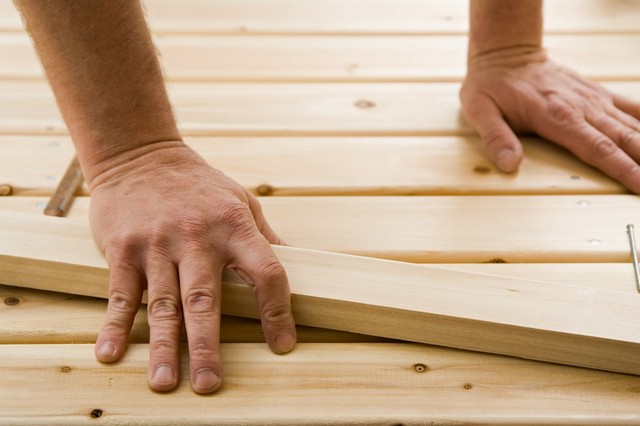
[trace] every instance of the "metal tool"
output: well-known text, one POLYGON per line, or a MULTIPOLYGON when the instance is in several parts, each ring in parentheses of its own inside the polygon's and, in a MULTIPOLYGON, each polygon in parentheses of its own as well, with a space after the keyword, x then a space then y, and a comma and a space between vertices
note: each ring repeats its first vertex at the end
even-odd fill
POLYGON ((640 266, 638 260, 638 255, 636 243, 635 239, 634 224, 627 224, 627 230, 629 237, 632 255, 633 264, 634 268, 636 285, 637 290, 640 294, 640 266))
POLYGON ((63 177, 44 210, 44 214, 50 216, 62 217, 66 215, 68 209, 72 203, 74 196, 83 183, 84 179, 80 165, 76 155, 74 156, 63 177))

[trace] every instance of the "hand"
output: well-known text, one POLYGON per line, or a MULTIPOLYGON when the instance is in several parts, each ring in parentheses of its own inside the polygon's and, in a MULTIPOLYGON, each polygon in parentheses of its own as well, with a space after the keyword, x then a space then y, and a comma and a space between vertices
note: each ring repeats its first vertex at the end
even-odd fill
POLYGON ((460 93, 463 110, 467 119, 479 133, 488 156, 502 171, 511 172, 516 170, 522 158, 522 147, 514 132, 533 132, 566 148, 585 162, 597 168, 623 184, 635 193, 640 193, 640 103, 609 92, 598 84, 586 80, 569 69, 551 61, 542 50, 530 49, 515 49, 515 51, 498 51, 473 57, 469 62, 468 73, 460 93))
POLYGON ((221 294, 221 275, 225 267, 234 268, 254 289, 267 342, 275 353, 286 353, 294 348, 296 336, 290 304, 290 294, 286 274, 269 243, 278 244, 282 242, 268 225, 255 198, 235 182, 206 164, 197 154, 180 142, 161 143, 95 178, 92 183, 91 224, 96 242, 105 253, 110 267, 109 301, 106 320, 96 343, 96 356, 102 362, 114 362, 123 355, 135 315, 141 303, 144 288, 148 288, 148 318, 150 329, 149 385, 154 391, 172 390, 179 382, 179 349, 182 318, 186 327, 190 357, 190 377, 193 390, 199 393, 213 392, 221 386, 222 368, 219 352, 219 330, 221 294))

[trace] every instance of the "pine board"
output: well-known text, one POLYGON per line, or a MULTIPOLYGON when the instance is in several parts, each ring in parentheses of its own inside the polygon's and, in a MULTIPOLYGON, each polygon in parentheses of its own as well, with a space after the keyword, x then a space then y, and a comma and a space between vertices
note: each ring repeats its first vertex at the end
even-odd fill
MULTIPOLYGON (((640 413, 637 402, 640 379, 636 377, 417 345, 399 344, 303 344, 287 356, 275 356, 262 344, 224 344, 221 353, 225 368, 225 381, 222 389, 212 397, 195 396, 190 389, 187 376, 183 376, 177 390, 168 394, 153 393, 146 386, 147 345, 132 345, 121 363, 108 366, 95 361, 92 345, 0 345, 0 357, 4 360, 0 369, 0 422, 15 425, 69 425, 95 423, 139 425, 218 424, 434 424, 551 425, 638 424, 640 413)), ((188 371, 187 356, 182 356, 182 371, 188 371)))
MULTIPOLYGON (((458 97, 459 83, 418 83, 270 84, 174 83, 169 88, 182 134, 186 136, 419 136, 469 135, 474 132, 461 117, 458 97), (363 102, 371 107, 362 108, 363 102)), ((57 110, 52 93, 45 82, 0 81, 0 134, 8 135, 33 134, 65 135, 66 129, 57 110)), ((640 98, 640 82, 608 82, 604 86, 630 97, 640 98)))
MULTIPOLYGON (((106 312, 106 301, 102 299, 16 287, 0 285, 0 307, 0 344, 94 343, 106 312)), ((623 292, 632 297, 638 297, 632 278, 634 269, 630 263, 594 264, 550 264, 540 265, 518 264, 457 264, 454 269, 471 273, 507 277, 518 280, 526 280, 533 276, 542 281, 623 292)), ((243 343, 264 342, 264 337, 258 320, 223 315, 221 326, 221 341, 225 343, 243 343)), ((314 343, 329 342, 333 343, 374 342, 384 340, 377 337, 297 325, 298 342, 310 342, 314 343)), ((150 339, 146 322, 146 308, 143 304, 137 317, 129 340, 133 343, 146 343, 150 339)), ((452 265, 435 265, 443 267, 452 265)))
MULTIPOLYGON (((468 27, 468 0, 326 0, 322 1, 323 7, 319 8, 315 0, 273 0, 266 2, 259 0, 191 0, 178 3, 171 0, 146 0, 145 4, 152 30, 161 34, 249 34, 253 35, 272 34, 300 35, 319 34, 343 35, 352 34, 465 34, 468 27)), ((637 0, 614 1, 608 0, 564 0, 560 1, 549 1, 544 5, 546 33, 635 33, 639 32, 640 12, 637 0)), ((0 0, 0 32, 18 32, 22 30, 21 20, 10 0, 0 0)))
MULTIPOLYGON (((466 72, 467 35, 441 36, 310 36, 302 37, 280 36, 246 36, 160 35, 155 38, 168 81, 289 82, 416 82, 461 81, 466 72)), ((546 36, 545 43, 551 57, 593 79, 604 80, 630 80, 640 78, 640 34, 618 35, 576 35, 546 36)), ((1 79, 43 79, 41 68, 27 34, 0 34, 0 58, 5 58, 0 73, 1 79)))
MULTIPOLYGON (((539 281, 535 277, 525 280, 458 271, 453 267, 436 267, 276 246, 275 251, 287 270, 291 284, 294 317, 299 324, 440 345, 627 373, 640 374, 640 362, 636 356, 640 346, 640 325, 634 320, 640 305, 640 297, 631 298, 623 292, 539 281)), ((94 245, 86 221, 4 213, 1 217, 6 229, 0 230, 0 283, 98 297, 106 297, 108 276, 105 260, 94 245)), ((235 275, 227 273, 223 285, 223 313, 256 318, 257 312, 251 288, 235 275)))
MULTIPOLYGON (((104 320, 107 304, 106 300, 54 292, 50 292, 0 285, 0 309, 0 344, 94 343, 104 320)), ((224 343, 243 343, 264 342, 264 337, 259 320, 224 315, 221 322, 220 341, 224 343)), ((386 341, 383 338, 305 326, 297 326, 297 337, 299 342, 332 343, 375 342, 386 341)), ((147 325, 146 306, 142 306, 136 318, 129 341, 133 343, 149 343, 149 330, 147 325)))
MULTIPOLYGON (((578 160, 568 152, 550 143, 531 138, 523 139, 525 150, 524 159, 517 174, 499 173, 483 154, 476 136, 462 137, 255 137, 241 138, 190 137, 185 141, 211 164, 256 194, 279 196, 322 195, 440 195, 463 194, 469 195, 508 194, 608 194, 626 192, 622 186, 578 160)), ((12 184, 14 195, 51 195, 74 154, 73 145, 67 136, 0 136, 0 183, 12 184)))
MULTIPOLYGON (((585 195, 581 196, 489 196, 291 197, 260 197, 263 210, 272 227, 291 246, 413 262, 430 263, 480 263, 484 262, 545 263, 631 262, 630 248, 626 228, 628 222, 640 226, 640 197, 629 195, 585 195)), ((47 198, 0 197, 0 210, 40 214, 47 198)), ((88 217, 89 198, 77 198, 68 215, 87 221, 88 217)))

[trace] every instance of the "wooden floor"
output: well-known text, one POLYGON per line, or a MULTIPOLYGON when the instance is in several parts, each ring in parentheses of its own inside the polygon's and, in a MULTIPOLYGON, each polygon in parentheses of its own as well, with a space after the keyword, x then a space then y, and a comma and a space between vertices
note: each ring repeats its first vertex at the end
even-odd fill
MULTIPOLYGON (((517 175, 500 174, 478 148, 478 139, 461 117, 457 93, 465 68, 467 1, 417 0, 147 0, 147 11, 169 82, 169 89, 185 140, 214 165, 260 196, 268 219, 285 240, 296 246, 423 263, 451 264, 492 274, 607 288, 637 298, 626 232, 627 222, 640 227, 640 199, 559 148, 536 138, 525 139, 525 158, 517 175)), ((145 387, 148 331, 143 308, 135 325, 129 352, 122 362, 110 367, 96 362, 91 348, 104 315, 105 301, 0 285, 0 424, 271 424, 640 424, 640 377, 399 342, 343 332, 301 327, 299 347, 290 356, 274 356, 266 349, 256 321, 226 316, 223 326, 225 387, 210 398, 192 394, 185 375, 177 391, 156 395, 145 387)), ((0 0, 0 195, 0 210, 39 215, 61 178, 74 150, 12 1, 0 0)), ((640 99, 640 0, 549 0, 546 9, 546 44, 555 59, 623 94, 640 99)), ((86 187, 68 215, 86 219, 89 201, 86 187)))

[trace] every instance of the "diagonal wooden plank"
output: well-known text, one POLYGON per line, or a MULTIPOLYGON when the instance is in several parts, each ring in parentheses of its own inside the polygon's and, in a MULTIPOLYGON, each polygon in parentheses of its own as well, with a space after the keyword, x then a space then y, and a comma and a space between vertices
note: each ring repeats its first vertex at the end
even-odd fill
MULTIPOLYGON (((101 299, 0 285, 0 344, 87 343, 94 343, 104 320, 106 309, 106 301, 101 299)), ((220 333, 220 341, 226 343, 243 343, 264 342, 264 337, 259 320, 224 315, 221 322, 220 333)), ((382 338, 300 325, 297 329, 298 342, 330 343, 379 342, 387 340, 382 338)), ((142 306, 137 316, 129 339, 130 343, 149 343, 149 330, 147 324, 146 306, 142 306)))
MULTIPOLYGON (((355 84, 203 84, 175 83, 169 87, 182 134, 186 136, 411 136, 471 135, 473 131, 461 117, 458 97, 459 83, 409 84, 355 84)), ((14 82, 0 81, 0 134, 66 134, 66 129, 57 110, 53 96, 47 84, 43 82, 14 82)), ((640 82, 609 82, 604 86, 632 98, 640 98, 640 82)))
MULTIPOLYGON (((285 356, 272 355, 262 344, 224 344, 221 353, 225 368, 225 385, 212 397, 196 397, 190 389, 187 376, 183 376, 176 391, 166 394, 153 393, 146 386, 148 345, 133 345, 120 363, 107 366, 94 360, 92 345, 0 345, 0 370, 0 422, 15 425, 49 424, 62 425, 101 422, 135 425, 148 424, 346 424, 528 424, 563 424, 580 425, 603 424, 633 424, 640 419, 637 401, 640 379, 636 377, 418 345, 396 344, 304 344, 285 356)), ((183 371, 188 371, 186 352, 182 358, 183 371)))
MULTIPOLYGON (((301 195, 379 195, 516 194, 615 193, 626 192, 623 187, 555 145, 533 138, 523 139, 525 155, 518 174, 504 174, 497 171, 483 154, 477 137, 338 137, 240 138, 190 137, 185 141, 211 164, 236 180, 255 194, 280 196, 301 195)), ((67 162, 75 155, 70 138, 66 136, 38 136, 0 135, 0 183, 11 184, 14 195, 51 195, 66 169, 67 162)), ((89 194, 85 187, 83 194, 89 194)))
MULTIPOLYGON (((168 34, 284 34, 289 35, 328 34, 462 34, 468 30, 468 0, 462 0, 347 0, 324 0, 321 4, 313 0, 272 0, 267 3, 260 0, 218 0, 214 2, 207 0, 191 0, 178 3, 171 0, 146 0, 145 5, 150 24, 155 33, 168 34)), ((639 31, 640 13, 637 0, 616 1, 606 0, 565 0, 547 2, 544 7, 546 33, 626 33, 639 31)), ((21 21, 11 0, 0 0, 0 32, 16 32, 22 29, 21 21)))
MULTIPOLYGON (((627 223, 640 223, 640 197, 627 195, 611 196, 527 196, 349 197, 261 197, 263 209, 270 224, 288 244, 299 247, 421 263, 478 263, 482 262, 537 263, 631 262, 631 257, 626 228, 627 223)), ((0 199, 0 209, 41 214, 45 198, 4 197, 0 199)), ((87 220, 89 199, 79 198, 69 215, 87 220)))
MULTIPOLYGON (((294 316, 300 324, 480 351, 628 373, 640 374, 640 362, 636 356, 640 346, 640 325, 634 320, 640 305, 640 299, 618 291, 540 281, 533 277, 523 280, 457 270, 453 267, 433 267, 285 247, 274 247, 291 280, 294 316)), ((4 227, 0 233, 0 283, 101 297, 107 294, 108 273, 105 261, 94 245, 86 221, 5 213, 0 216, 4 227)), ((229 272, 224 278, 223 313, 257 318, 257 311, 251 287, 229 272)))
MULTIPOLYGON (((350 37, 338 36, 319 36, 297 37, 284 36, 234 37, 169 35, 155 38, 167 77, 171 81, 286 82, 427 82, 462 81, 466 72, 467 37, 463 35, 453 36, 401 36, 389 37, 367 36, 350 37)), ((589 78, 601 80, 632 80, 640 77, 640 34, 610 35, 546 36, 545 45, 553 58, 566 65, 576 69, 589 78)), ((7 58, 0 70, 0 79, 43 79, 40 64, 26 34, 0 34, 0 57, 7 58)))
MULTIPOLYGON (((0 285, 0 344, 73 343, 94 343, 102 324, 106 310, 106 300, 81 296, 0 285)), ((458 264, 455 269, 471 273, 506 277, 522 281, 534 276, 537 280, 611 290, 627 293, 631 297, 636 297, 637 291, 633 282, 633 266, 629 263, 601 264, 548 264, 542 265, 520 264, 458 264)), ((221 325, 221 343, 244 343, 263 342, 264 338, 259 320, 223 315, 221 325)), ((385 340, 377 337, 298 325, 297 330, 298 342, 329 343, 379 342, 385 340)), ((130 343, 147 343, 149 338, 148 327, 146 323, 146 307, 142 306, 137 316, 129 339, 130 343)), ((452 265, 436 265, 444 267, 452 265)))

